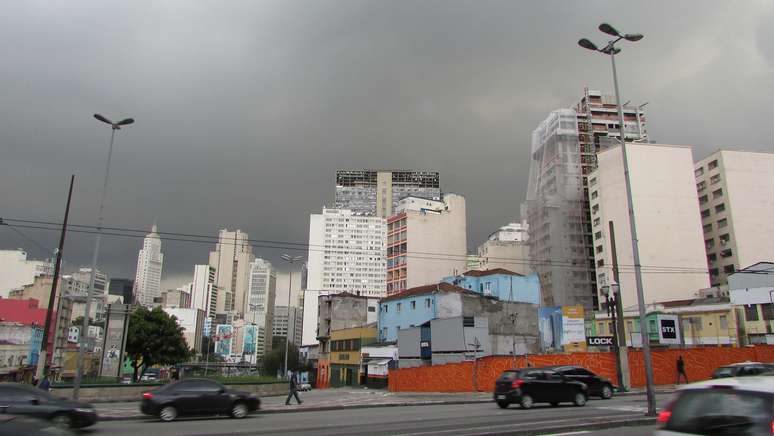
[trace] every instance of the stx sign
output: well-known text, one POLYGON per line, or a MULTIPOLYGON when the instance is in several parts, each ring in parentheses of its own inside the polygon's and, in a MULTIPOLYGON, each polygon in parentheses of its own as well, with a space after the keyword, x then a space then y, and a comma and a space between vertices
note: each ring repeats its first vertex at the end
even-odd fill
POLYGON ((670 314, 659 314, 657 317, 657 322, 659 330, 659 343, 664 344, 680 344, 679 335, 679 326, 677 316, 670 314))
POLYGON ((586 338, 586 342, 588 346, 613 346, 613 336, 590 336, 586 338))

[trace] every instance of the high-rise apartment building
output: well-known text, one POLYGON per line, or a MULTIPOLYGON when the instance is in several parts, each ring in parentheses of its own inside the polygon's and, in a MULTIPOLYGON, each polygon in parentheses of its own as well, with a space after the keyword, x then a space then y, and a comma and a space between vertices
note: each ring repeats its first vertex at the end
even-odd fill
POLYGON ((154 299, 161 297, 160 283, 163 263, 163 254, 161 251, 161 240, 157 232, 157 226, 154 222, 150 233, 144 239, 143 247, 139 252, 133 293, 137 303, 146 307, 154 307, 154 299))
POLYGON ((321 214, 310 214, 309 249, 307 267, 306 287, 304 292, 303 325, 303 345, 316 344, 317 317, 318 313, 318 296, 345 292, 357 295, 379 298, 385 296, 386 288, 386 222, 383 218, 370 216, 359 216, 349 210, 331 209, 324 208, 321 214))
POLYGON ((478 263, 474 269, 487 270, 502 268, 523 275, 528 275, 531 271, 529 264, 528 227, 525 221, 520 223, 510 223, 501 227, 490 235, 486 241, 477 248, 477 257, 478 263))
POLYGON ((445 194, 442 200, 432 200, 410 196, 399 201, 396 214, 387 219, 387 296, 415 287, 439 282, 442 278, 466 272, 467 246, 466 217, 466 203, 464 197, 454 194, 445 194))
POLYGON ((34 260, 28 259, 28 253, 20 248, 15 250, 0 250, 0 297, 7 298, 10 291, 20 289, 27 285, 33 284, 36 277, 54 274, 51 262, 47 261, 34 260))
POLYGON ((301 326, 303 322, 300 309, 292 306, 275 306, 274 320, 273 321, 272 336, 277 337, 287 337, 290 343, 297 347, 301 347, 301 326))
POLYGON ((774 201, 769 193, 774 192, 774 154, 721 150, 710 155, 695 164, 695 179, 703 228, 708 268, 712 286, 727 284, 727 275, 759 262, 774 260, 774 220, 772 216, 774 201))
MULTIPOLYGON (((530 265, 540 278, 544 305, 582 305, 588 310, 598 308, 591 223, 588 196, 588 174, 596 168, 596 153, 616 144, 620 135, 615 97, 586 89, 583 96, 573 109, 559 109, 552 112, 532 134, 530 176, 526 201, 526 219, 530 226, 529 235, 530 265)), ((624 135, 627 141, 647 141, 645 117, 640 107, 624 105, 624 135)))
POLYGON ((219 232, 219 240, 215 250, 209 254, 209 265, 216 269, 215 285, 218 287, 216 313, 236 312, 243 314, 242 308, 245 304, 245 298, 248 288, 250 265, 255 259, 248 235, 240 230, 231 231, 224 229, 219 232))
POLYGON ((258 340, 257 345, 258 354, 262 355, 271 351, 272 332, 274 317, 274 303, 276 291, 276 271, 269 261, 259 258, 250 263, 248 292, 244 302, 244 306, 240 312, 244 314, 245 320, 256 325, 258 329, 257 336, 258 340))
MULTIPOLYGON (((94 274, 94 295, 102 296, 106 295, 109 281, 106 274, 97 269, 94 274)), ((89 284, 91 279, 91 267, 81 267, 78 271, 71 274, 72 278, 83 283, 89 284)))
MULTIPOLYGON (((704 246, 698 204, 695 200, 695 188, 691 147, 669 145, 628 143, 627 150, 634 217, 636 223, 644 296, 646 302, 675 300, 695 298, 696 291, 709 287, 709 279, 706 269, 704 246)), ((612 282, 619 283, 624 307, 637 306, 637 300, 631 232, 622 158, 621 147, 617 146, 598 153, 598 168, 589 175, 589 193, 597 284, 599 288, 612 282), (617 259, 618 279, 614 275, 613 245, 617 259), (610 226, 613 222, 614 244, 611 238, 610 226)))
POLYGON ((356 215, 376 216, 386 218, 393 215, 399 201, 407 196, 411 196, 430 199, 440 199, 439 173, 431 171, 380 170, 339 170, 336 174, 336 187, 335 208, 350 210, 356 215))
POLYGON ((206 264, 204 265, 195 265, 193 281, 185 286, 187 291, 191 297, 191 302, 190 307, 194 309, 198 309, 203 311, 206 318, 214 318, 216 312, 218 289, 215 284, 216 274, 216 268, 206 264))

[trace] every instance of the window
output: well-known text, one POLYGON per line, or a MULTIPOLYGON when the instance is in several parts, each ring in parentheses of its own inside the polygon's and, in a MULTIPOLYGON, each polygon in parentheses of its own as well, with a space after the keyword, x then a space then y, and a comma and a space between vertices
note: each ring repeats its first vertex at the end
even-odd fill
POLYGON ((721 176, 718 174, 714 175, 710 178, 710 183, 713 184, 719 183, 721 180, 721 176))
POLYGON ((718 220, 717 225, 718 228, 722 228, 727 227, 728 223, 726 218, 722 218, 724 219, 718 220))
POLYGON ((401 312, 402 304, 403 303, 397 303, 396 307, 396 311, 399 313, 401 312))
POLYGON ((724 203, 721 203, 715 206, 715 212, 717 213, 721 212, 725 210, 725 206, 724 203))
POLYGON ((719 269, 717 268, 711 268, 709 271, 710 275, 713 276, 718 276, 719 274, 719 269))
POLYGON ((411 309, 414 310, 416 309, 416 301, 412 300, 410 304, 411 304, 411 309))
POLYGON ((598 260, 596 264, 598 268, 599 267, 603 267, 604 265, 604 261, 605 260, 601 259, 599 260, 598 260))
POLYGON ((684 325, 687 324, 692 330, 697 331, 697 332, 702 330, 703 328, 703 322, 702 318, 698 317, 686 317, 688 318, 684 318, 684 325))
POLYGON ((698 192, 700 192, 706 189, 706 181, 702 181, 698 183, 697 183, 696 187, 698 192))
POLYGON ((463 327, 474 327, 475 325, 474 317, 463 317, 463 327))
POLYGON ((388 305, 385 304, 383 307, 384 311, 384 313, 387 313, 388 311, 388 305))
POLYGON ((714 239, 710 238, 710 239, 705 240, 705 247, 708 249, 713 248, 715 245, 714 239))
POLYGON ((601 232, 596 232, 594 235, 595 240, 598 240, 602 238, 602 232, 600 231, 601 232))
POLYGON ((774 320, 774 304, 770 303, 765 303, 767 304, 761 304, 761 308, 763 319, 768 321, 769 320, 774 320))
POLYGON ((700 168, 695 169, 695 177, 696 177, 700 176, 704 174, 704 168, 702 167, 698 167, 700 168))
POLYGON ((717 168, 718 164, 718 161, 716 160, 712 160, 714 161, 709 162, 708 166, 708 170, 711 170, 717 168))
POLYGON ((385 339, 387 338, 387 328, 385 327, 383 328, 382 329, 382 338, 385 339))
POLYGON ((708 196, 706 194, 699 197, 700 204, 704 204, 708 202, 708 196))
POLYGON ((708 209, 706 209, 701 211, 701 216, 702 218, 706 218, 710 216, 710 210, 708 209))
POLYGON ((712 231, 712 224, 710 223, 707 224, 702 226, 703 230, 704 233, 708 233, 712 231))
POLYGON ((726 249, 720 252, 720 256, 723 258, 731 257, 733 255, 733 251, 730 249, 726 249))
POLYGON ((627 327, 627 331, 631 333, 635 332, 634 331, 633 321, 629 320, 626 322, 627 327))
POLYGON ((728 320, 726 315, 720 315, 719 318, 719 323, 720 329, 725 330, 729 329, 728 328, 728 320))
POLYGON ((600 225, 600 220, 601 222, 600 218, 594 218, 593 223, 594 226, 596 226, 600 225))
POLYGON ((431 300, 430 298, 426 298, 425 301, 425 306, 426 308, 430 308, 431 306, 431 300))
POLYGON ((591 194, 591 198, 592 200, 597 198, 598 196, 598 191, 593 191, 591 194))
POLYGON ((726 245, 730 240, 730 235, 728 234, 723 234, 719 236, 719 238, 721 245, 726 245))
POLYGON ((731 264, 723 267, 724 273, 729 274, 733 273, 735 272, 735 268, 733 264, 731 264))
POLYGON ((596 247, 596 253, 602 253, 603 249, 603 245, 602 247, 601 245, 596 247))
POLYGON ((593 186, 596 185, 597 181, 597 180, 594 176, 594 178, 589 179, 589 186, 593 186))
POLYGON ((723 196, 723 192, 722 188, 713 191, 713 199, 715 199, 719 198, 723 196))
POLYGON ((745 320, 750 321, 758 321, 759 319, 758 311, 757 309, 757 305, 746 305, 744 306, 745 316, 745 320))
POLYGON ((368 308, 368 312, 375 312, 376 310, 377 309, 373 306, 369 306, 368 308))

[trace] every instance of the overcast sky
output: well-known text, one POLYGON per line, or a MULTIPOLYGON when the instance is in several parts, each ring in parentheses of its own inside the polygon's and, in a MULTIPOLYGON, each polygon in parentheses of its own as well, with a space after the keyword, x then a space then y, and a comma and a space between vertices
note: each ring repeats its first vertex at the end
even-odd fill
MULTIPOLYGON (((469 244, 471 251, 495 228, 517 218, 527 185, 531 131, 552 110, 574 104, 585 88, 611 90, 610 61, 576 46, 579 37, 605 42, 596 25, 606 20, 623 31, 644 33, 643 41, 625 46, 618 60, 622 99, 647 105, 650 139, 666 143, 693 145, 696 160, 717 149, 773 150, 771 127, 774 109, 774 3, 763 1, 532 2, 510 1, 130 1, 1 1, 0 32, 0 217, 61 221, 69 175, 77 174, 71 223, 95 224, 110 129, 91 118, 96 111, 113 118, 134 117, 137 123, 118 133, 105 212, 107 227, 149 228, 155 218, 161 231, 215 235, 220 227, 240 228, 256 239, 308 242, 308 217, 333 201, 336 168, 399 168, 440 170, 442 189, 467 196, 469 244)), ((206 263, 211 244, 165 241, 164 286, 190 280, 194 263, 206 263)), ((133 277, 142 239, 108 237, 103 240, 100 267, 113 277, 133 277)), ((64 255, 71 265, 90 264, 94 236, 70 233, 64 255)), ((0 248, 25 247, 34 258, 50 254, 7 227, 0 227, 0 248)), ((18 229, 49 250, 58 244, 56 232, 18 229)), ((278 263, 281 250, 257 248, 255 253, 278 263)))

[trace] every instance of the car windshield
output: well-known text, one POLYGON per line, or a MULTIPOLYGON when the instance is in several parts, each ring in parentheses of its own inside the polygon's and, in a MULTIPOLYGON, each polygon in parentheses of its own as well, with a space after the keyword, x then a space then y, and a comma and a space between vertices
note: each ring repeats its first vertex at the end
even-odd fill
POLYGON ((501 374, 499 378, 503 381, 516 379, 520 377, 521 373, 520 371, 514 371, 506 371, 501 374))
POLYGON ((771 432, 772 406, 772 396, 753 392, 748 392, 729 389, 702 390, 686 391, 679 396, 673 407, 671 417, 666 429, 676 431, 697 434, 728 435, 745 435, 762 434, 761 431, 771 432))
POLYGON ((731 377, 735 376, 734 375, 734 369, 731 367, 723 367, 716 369, 713 375, 714 378, 731 377))

